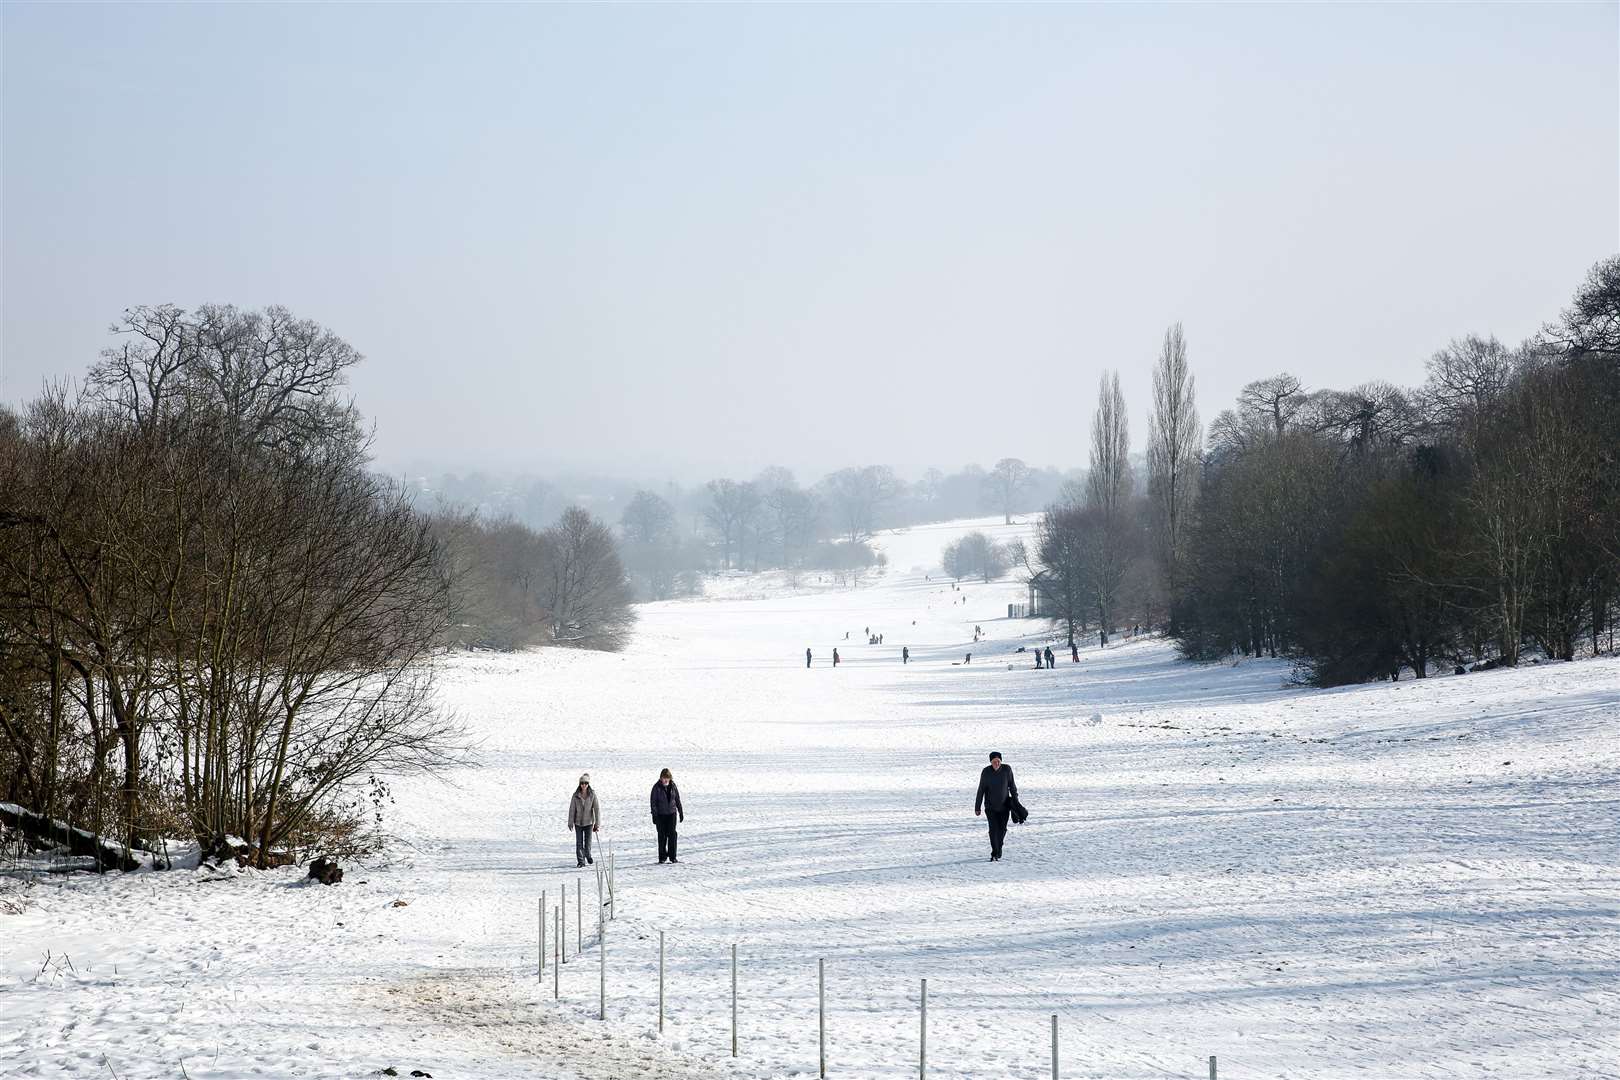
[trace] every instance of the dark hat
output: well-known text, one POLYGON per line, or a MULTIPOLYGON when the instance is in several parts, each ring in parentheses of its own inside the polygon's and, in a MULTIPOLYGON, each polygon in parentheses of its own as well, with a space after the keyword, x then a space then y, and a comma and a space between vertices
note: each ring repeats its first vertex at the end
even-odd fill
POLYGON ((1001 753, 998 751, 992 751, 989 755, 989 759, 998 759, 1002 757, 1001 753))

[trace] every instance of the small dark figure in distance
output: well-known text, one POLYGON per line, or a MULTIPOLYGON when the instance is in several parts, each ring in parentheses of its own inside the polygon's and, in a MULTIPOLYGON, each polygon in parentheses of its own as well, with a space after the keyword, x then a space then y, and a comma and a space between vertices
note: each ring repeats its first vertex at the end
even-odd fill
POLYGON ((989 756, 990 764, 982 770, 975 801, 975 815, 988 814, 991 861, 1000 861, 1010 813, 1010 803, 1017 802, 1018 792, 1011 768, 1002 764, 1000 752, 991 752, 989 756))
POLYGON ((657 832, 658 862, 677 863, 677 820, 684 822, 684 812, 679 791, 675 784, 670 770, 666 768, 661 770, 659 778, 652 789, 650 798, 651 812, 657 832))
POLYGON ((1034 665, 1036 670, 1042 669, 1043 665, 1043 653, 1038 647, 1034 651, 1035 664, 1034 665))
POLYGON ((568 813, 568 826, 574 831, 576 842, 576 863, 580 867, 592 862, 592 835, 599 830, 600 817, 598 800, 591 788, 589 773, 581 775, 578 787, 571 797, 568 813))
POLYGON ((970 664, 971 662, 972 652, 968 652, 965 657, 964 664, 970 664))
POLYGON ((1076 644, 1071 641, 1071 651, 1072 663, 1079 663, 1078 649, 1076 644))
POLYGON ((811 649, 807 647, 805 651, 806 667, 809 668, 812 666, 812 661, 813 655, 811 649))
POLYGON ((909 664, 909 647, 903 647, 902 652, 902 657, 903 665, 909 664))
POLYGON ((832 663, 835 668, 839 665, 840 661, 839 651, 836 647, 832 651, 832 663))
POLYGON ((1049 645, 1044 651, 1046 665, 1049 670, 1055 667, 1055 656, 1049 645))

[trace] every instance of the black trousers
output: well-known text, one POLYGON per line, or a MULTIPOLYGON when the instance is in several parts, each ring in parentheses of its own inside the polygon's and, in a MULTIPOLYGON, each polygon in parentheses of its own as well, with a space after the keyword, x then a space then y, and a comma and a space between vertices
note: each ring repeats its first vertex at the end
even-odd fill
POLYGON ((986 808, 989 826, 989 833, 992 855, 999 857, 1002 853, 1003 842, 1008 828, 1010 810, 1006 808, 999 810, 986 808))
POLYGON ((576 840, 576 862, 581 863, 591 859, 592 829, 588 826, 575 826, 576 840))
POLYGON ((660 864, 666 860, 677 861, 677 814, 666 814, 654 815, 654 820, 657 831, 658 845, 658 857, 660 864))

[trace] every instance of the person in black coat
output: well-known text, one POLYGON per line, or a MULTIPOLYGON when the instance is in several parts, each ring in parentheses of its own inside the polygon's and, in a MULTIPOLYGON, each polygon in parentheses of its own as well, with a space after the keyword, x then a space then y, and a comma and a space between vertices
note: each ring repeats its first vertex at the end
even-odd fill
POLYGON ((991 849, 991 862, 1000 860, 1010 812, 1010 804, 1017 801, 1018 793, 1011 767, 1003 765, 1000 752, 991 752, 989 756, 990 764, 982 770, 975 801, 975 816, 987 811, 991 849))
POLYGON ((679 791, 674 783, 671 771, 666 768, 661 771, 659 779, 652 788, 650 801, 651 811, 658 837, 658 860, 660 864, 666 862, 677 863, 677 820, 684 822, 684 812, 679 791))

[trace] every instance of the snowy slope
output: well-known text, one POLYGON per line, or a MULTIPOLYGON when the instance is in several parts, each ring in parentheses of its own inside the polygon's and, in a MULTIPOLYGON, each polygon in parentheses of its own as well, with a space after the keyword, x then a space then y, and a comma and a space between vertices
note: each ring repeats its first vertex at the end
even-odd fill
POLYGON ((0 918, 0 1076, 201 1076, 363 1076, 387 1066, 448 1077, 788 1076, 816 1070, 816 959, 827 960, 831 1076, 916 1076, 917 979, 930 980, 930 1076, 1049 1076, 1049 1015, 1059 1014, 1065 1077, 1201 1077, 1214 1053, 1225 1077, 1605 1077, 1620 1074, 1620 830, 1620 662, 1614 659, 1319 692, 1287 686, 1284 664, 1186 665, 1158 640, 1137 640, 1037 673, 1017 645, 1048 640, 1036 624, 1003 617, 1021 586, 932 581, 943 544, 978 525, 1002 540, 1031 530, 989 519, 880 536, 890 569, 853 591, 759 579, 728 597, 648 605, 628 654, 462 655, 445 665, 445 694, 481 738, 483 767, 442 783, 400 782, 395 826, 405 839, 392 865, 356 870, 336 889, 302 885, 290 870, 216 883, 189 872, 43 882, 26 915, 0 918), (534 973, 536 899, 577 880, 563 814, 575 777, 590 770, 618 853, 622 906, 609 931, 609 1022, 595 1021, 598 956, 589 930, 585 956, 564 968, 559 1004, 534 973), (971 794, 988 749, 1006 754, 1033 815, 993 866, 971 794), (656 866, 646 793, 662 766, 676 773, 687 807, 679 866, 656 866), (736 942, 741 960, 741 1056, 730 1059, 729 953, 736 942), (654 1033, 658 931, 668 935, 669 1022, 654 1033))

